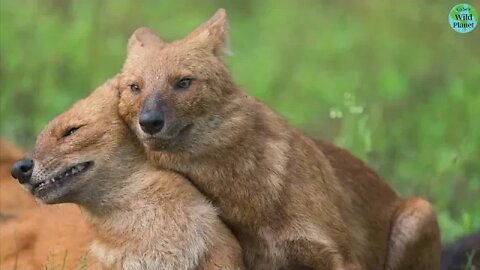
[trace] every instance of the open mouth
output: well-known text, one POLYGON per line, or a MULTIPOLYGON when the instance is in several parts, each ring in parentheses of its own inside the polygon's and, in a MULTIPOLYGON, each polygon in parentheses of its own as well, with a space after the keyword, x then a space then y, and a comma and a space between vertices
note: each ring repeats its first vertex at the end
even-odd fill
POLYGON ((40 196, 47 194, 52 191, 62 186, 64 183, 81 174, 90 168, 93 163, 92 161, 81 163, 71 167, 58 174, 54 177, 34 185, 32 189, 34 193, 40 196))

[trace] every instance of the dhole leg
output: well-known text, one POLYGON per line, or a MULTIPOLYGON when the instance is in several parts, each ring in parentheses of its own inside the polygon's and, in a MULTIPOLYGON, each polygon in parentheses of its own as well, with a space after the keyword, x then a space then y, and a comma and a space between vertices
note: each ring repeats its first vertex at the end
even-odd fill
POLYGON ((436 270, 440 268, 440 234, 435 212, 429 202, 420 198, 411 198, 400 205, 396 211, 392 220, 391 230, 389 239, 387 260, 385 270, 436 270))
POLYGON ((358 264, 349 250, 339 250, 335 247, 326 246, 325 244, 314 241, 295 240, 290 243, 287 248, 290 252, 289 256, 295 259, 293 260, 299 263, 299 265, 292 269, 313 270, 362 270, 362 267, 358 264))
POLYGON ((199 264, 199 266, 195 269, 200 270, 245 270, 245 268, 243 252, 237 240, 231 232, 225 225, 221 224, 216 224, 218 225, 214 228, 217 233, 206 255, 199 264))
POLYGON ((242 254, 240 249, 234 251, 230 250, 226 250, 218 249, 219 250, 214 250, 209 253, 205 261, 201 262, 197 270, 245 270, 242 254))

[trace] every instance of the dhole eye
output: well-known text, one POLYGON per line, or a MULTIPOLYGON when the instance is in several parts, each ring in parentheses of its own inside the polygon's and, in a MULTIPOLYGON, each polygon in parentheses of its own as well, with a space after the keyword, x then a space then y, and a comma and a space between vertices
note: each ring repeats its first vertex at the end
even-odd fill
POLYGON ((176 87, 176 89, 185 89, 189 87, 190 87, 191 83, 192 83, 192 79, 190 78, 182 78, 181 80, 177 82, 176 87))
POLYGON ((133 83, 135 84, 130 84, 129 86, 132 93, 137 94, 140 90, 140 88, 137 84, 133 83))
POLYGON ((67 129, 64 133, 62 137, 66 137, 71 135, 77 131, 79 129, 80 129, 81 126, 77 126, 75 127, 71 127, 67 129))

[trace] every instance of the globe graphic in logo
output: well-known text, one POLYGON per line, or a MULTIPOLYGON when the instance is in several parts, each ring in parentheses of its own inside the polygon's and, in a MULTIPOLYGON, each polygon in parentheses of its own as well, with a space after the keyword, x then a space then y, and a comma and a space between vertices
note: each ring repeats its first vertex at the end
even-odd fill
POLYGON ((478 14, 475 8, 471 5, 462 3, 455 6, 450 10, 449 17, 449 23, 453 30, 460 33, 468 33, 475 29, 477 25, 478 21, 478 14))

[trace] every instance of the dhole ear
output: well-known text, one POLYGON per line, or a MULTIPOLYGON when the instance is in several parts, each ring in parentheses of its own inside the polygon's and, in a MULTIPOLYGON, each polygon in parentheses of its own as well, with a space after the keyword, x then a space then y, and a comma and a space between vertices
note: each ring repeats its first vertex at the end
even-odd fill
POLYGON ((134 31, 129 40, 128 45, 128 49, 129 51, 135 48, 139 47, 143 47, 152 45, 156 45, 156 46, 165 44, 163 43, 165 42, 150 29, 146 27, 141 27, 134 31))
POLYGON ((205 45, 212 50, 215 55, 220 57, 228 53, 229 53, 227 28, 228 28, 226 11, 223 9, 219 9, 210 19, 192 32, 186 37, 186 39, 193 42, 197 42, 200 44, 205 45))

